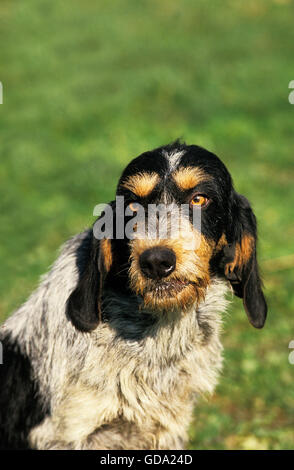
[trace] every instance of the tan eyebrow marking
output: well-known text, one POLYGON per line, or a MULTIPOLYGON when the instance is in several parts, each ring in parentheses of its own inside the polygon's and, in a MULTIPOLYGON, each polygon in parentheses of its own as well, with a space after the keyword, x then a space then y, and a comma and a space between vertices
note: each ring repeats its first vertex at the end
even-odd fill
POLYGON ((202 169, 194 167, 188 167, 184 168, 180 168, 173 174, 173 178, 178 186, 181 190, 186 190, 191 189, 201 182, 210 180, 211 176, 205 173, 202 169))
POLYGON ((131 191, 139 197, 145 197, 149 195, 159 181, 159 175, 154 172, 150 173, 138 173, 134 175, 128 177, 122 184, 123 187, 131 191))

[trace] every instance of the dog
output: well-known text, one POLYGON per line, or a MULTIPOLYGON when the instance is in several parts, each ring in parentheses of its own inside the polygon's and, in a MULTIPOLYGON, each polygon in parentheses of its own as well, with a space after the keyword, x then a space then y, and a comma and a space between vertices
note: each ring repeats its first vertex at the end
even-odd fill
POLYGON ((144 216, 133 225, 133 237, 101 230, 103 218, 106 227, 106 207, 92 228, 74 237, 65 244, 58 259, 30 297, 1 327, 0 338, 3 348, 3 363, 0 367, 0 444, 2 449, 183 449, 188 441, 187 433, 195 404, 200 396, 212 393, 217 382, 222 367, 222 346, 220 340, 222 317, 228 302, 227 293, 231 291, 242 300, 250 323, 257 328, 263 327, 268 312, 258 268, 256 252, 257 232, 255 216, 247 199, 235 191, 229 171, 217 156, 201 147, 177 142, 143 153, 128 164, 118 182, 116 197, 107 207, 112 210, 111 229, 117 226, 118 219, 124 215, 123 228, 138 216, 139 207, 144 209, 144 216), (158 237, 158 213, 149 214, 148 207, 173 205, 171 212, 164 217, 169 234, 177 207, 188 206, 188 211, 176 236, 158 237), (142 222, 152 221, 156 232, 142 229, 142 222), (195 213, 201 220, 201 228, 192 222, 195 213), (119 199, 123 204, 123 210, 115 211, 119 199))

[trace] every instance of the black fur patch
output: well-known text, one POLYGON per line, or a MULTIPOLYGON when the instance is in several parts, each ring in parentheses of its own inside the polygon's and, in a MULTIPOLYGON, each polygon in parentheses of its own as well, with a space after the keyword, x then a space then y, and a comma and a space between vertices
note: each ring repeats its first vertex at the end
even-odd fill
POLYGON ((17 343, 12 341, 8 336, 1 335, 0 339, 3 346, 3 364, 0 365, 0 450, 22 450, 29 449, 29 445, 27 439, 30 430, 41 422, 49 412, 48 407, 41 401, 37 383, 34 380, 32 376, 32 370, 29 358, 22 354, 17 343))

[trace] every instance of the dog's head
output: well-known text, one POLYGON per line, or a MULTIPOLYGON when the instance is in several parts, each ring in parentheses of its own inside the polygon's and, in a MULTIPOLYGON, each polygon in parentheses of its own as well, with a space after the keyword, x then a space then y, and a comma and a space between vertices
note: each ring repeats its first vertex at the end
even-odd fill
POLYGON ((217 156, 198 146, 177 143, 144 153, 130 162, 124 171, 118 183, 116 200, 111 203, 94 226, 92 244, 87 265, 75 291, 71 295, 68 302, 68 313, 75 326, 87 331, 96 327, 101 316, 100 307, 104 289, 112 290, 127 296, 137 296, 146 308, 160 314, 169 311, 182 312, 204 299, 207 287, 214 276, 223 277, 231 283, 235 294, 243 299, 245 310, 252 325, 259 329, 263 326, 266 318, 267 308, 258 271, 256 252, 257 231, 255 217, 247 199, 234 191, 231 178, 226 168, 217 156))

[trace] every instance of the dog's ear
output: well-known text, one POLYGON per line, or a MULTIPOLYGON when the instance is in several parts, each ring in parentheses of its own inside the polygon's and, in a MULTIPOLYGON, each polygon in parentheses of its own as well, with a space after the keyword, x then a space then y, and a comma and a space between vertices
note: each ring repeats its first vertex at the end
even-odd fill
POLYGON ((102 321, 102 297, 104 280, 111 267, 112 261, 112 255, 111 240, 108 239, 96 240, 92 232, 91 237, 90 246, 87 253, 87 257, 76 288, 71 294, 67 302, 67 314, 74 326, 79 330, 84 332, 88 332, 96 328, 98 324, 102 321))
POLYGON ((257 233, 256 220, 255 216, 247 199, 243 196, 238 194, 234 191, 233 195, 231 217, 231 226, 227 236, 228 244, 223 248, 224 258, 224 270, 225 276, 230 282, 233 288, 235 295, 243 299, 243 304, 249 320, 252 325, 257 328, 262 328, 265 322, 267 313, 267 304, 262 289, 262 284, 259 273, 256 252, 257 233))

